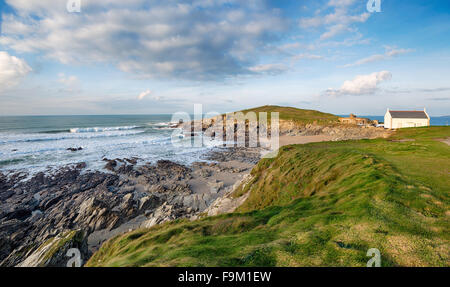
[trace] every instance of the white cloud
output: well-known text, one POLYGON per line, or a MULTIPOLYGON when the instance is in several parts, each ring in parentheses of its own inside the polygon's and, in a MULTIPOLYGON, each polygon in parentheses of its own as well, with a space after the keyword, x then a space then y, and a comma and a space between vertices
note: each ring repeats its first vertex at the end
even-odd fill
POLYGON ((146 97, 151 94, 151 91, 149 90, 147 90, 143 92, 138 95, 138 100, 142 100, 146 97))
POLYGON ((289 69, 286 65, 282 64, 261 64, 263 65, 259 65, 251 67, 249 69, 251 72, 265 74, 270 74, 275 75, 284 72, 289 69))
POLYGON ((324 59, 324 57, 319 55, 311 54, 298 54, 293 57, 293 60, 299 60, 304 59, 317 60, 324 59))
POLYGON ((298 42, 293 42, 295 43, 287 43, 279 46, 278 49, 282 50, 282 51, 294 49, 298 49, 303 47, 303 45, 302 44, 298 42))
POLYGON ((8 88, 18 84, 21 78, 25 77, 28 73, 32 71, 32 70, 25 61, 14 56, 9 55, 6 51, 0 51, 0 89, 4 88, 8 88))
POLYGON ((188 0, 181 3, 175 0, 159 1, 134 0, 130 1, 109 0, 99 1, 87 0, 82 2, 82 13, 67 13, 65 5, 67 1, 45 1, 8 0, 7 3, 15 9, 16 14, 4 14, 0 39, 0 44, 17 51, 39 53, 63 63, 96 63, 100 62, 113 63, 123 71, 150 77, 192 79, 201 79, 220 78, 248 73, 248 68, 254 65, 265 43, 277 40, 277 36, 286 29, 287 25, 280 12, 267 6, 264 0, 243 1, 233 0, 210 1, 204 0, 188 0))
POLYGON ((328 6, 341 7, 349 6, 355 3, 355 0, 331 0, 328 2, 328 6))
POLYGON ((323 21, 322 17, 318 16, 314 17, 308 18, 302 18, 299 23, 302 28, 317 27, 323 25, 323 21))
POLYGON ((59 91, 66 92, 80 92, 80 87, 81 85, 77 77, 73 75, 67 76, 63 73, 59 73, 58 76, 58 82, 60 82, 63 86, 63 88, 59 91))
MULTIPOLYGON (((165 101, 167 100, 166 97, 162 96, 154 96, 151 98, 153 101, 162 102, 160 101, 165 101)), ((179 99, 178 101, 180 101, 179 99)))
POLYGON ((328 28, 328 30, 320 36, 321 41, 322 40, 325 40, 333 37, 342 33, 346 31, 350 31, 347 25, 343 24, 337 24, 328 28))
POLYGON ((58 74, 59 79, 57 80, 61 83, 67 86, 71 86, 78 83, 78 79, 77 77, 72 75, 73 76, 67 76, 63 73, 59 73, 61 74, 58 74))
POLYGON ((347 95, 367 95, 374 94, 378 90, 378 86, 382 83, 391 79, 393 75, 388 71, 383 71, 365 75, 360 75, 356 76, 353 80, 345 81, 342 86, 338 89, 328 89, 324 94, 334 96, 347 95))
POLYGON ((396 56, 408 53, 414 51, 411 49, 398 49, 391 47, 387 46, 384 54, 376 54, 359 60, 353 63, 347 64, 342 67, 347 67, 358 66, 369 63, 374 62, 385 60, 396 56))
POLYGON ((353 24, 358 23, 363 23, 367 21, 370 17, 370 13, 364 12, 360 14, 351 15, 349 9, 355 2, 354 0, 332 0, 328 2, 328 6, 333 8, 334 12, 323 15, 320 14, 321 11, 317 11, 317 15, 313 17, 300 19, 299 23, 300 27, 304 28, 319 27, 324 27, 326 31, 321 34, 320 39, 325 40, 329 39, 346 32, 357 32, 357 29, 353 27, 353 24))

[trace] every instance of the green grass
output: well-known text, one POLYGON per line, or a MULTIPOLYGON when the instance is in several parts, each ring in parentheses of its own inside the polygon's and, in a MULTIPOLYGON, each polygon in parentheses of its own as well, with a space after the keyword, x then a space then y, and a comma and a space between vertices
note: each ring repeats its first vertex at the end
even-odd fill
POLYGON ((365 266, 369 258, 365 256, 368 248, 378 248, 381 252, 382 266, 450 266, 450 214, 449 209, 450 171, 450 147, 436 139, 450 137, 450 127, 431 127, 398 131, 392 138, 384 139, 318 143, 283 147, 276 158, 261 160, 253 170, 251 183, 236 190, 235 197, 250 191, 249 198, 235 213, 205 218, 195 221, 180 220, 146 229, 137 230, 109 240, 88 262, 86 266, 365 266))
POLYGON ((257 114, 261 112, 268 112, 268 120, 270 123, 270 112, 278 112, 280 120, 292 121, 299 124, 307 124, 311 123, 322 124, 338 123, 338 116, 332 114, 320 112, 315 110, 308 110, 295 108, 291 107, 271 106, 266 105, 259 107, 240 111, 244 113, 253 112, 257 114))

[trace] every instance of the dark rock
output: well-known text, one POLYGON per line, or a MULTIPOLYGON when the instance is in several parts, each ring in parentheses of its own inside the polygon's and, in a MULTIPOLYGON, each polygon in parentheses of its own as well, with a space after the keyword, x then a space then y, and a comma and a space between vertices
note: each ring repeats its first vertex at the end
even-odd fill
POLYGON ((83 150, 83 148, 82 147, 74 148, 70 147, 72 148, 67 148, 68 151, 72 151, 73 152, 83 150))
POLYGON ((133 165, 136 165, 137 164, 137 160, 139 159, 132 157, 134 158, 129 159, 125 159, 127 162, 133 165))
POLYGON ((19 208, 9 213, 5 216, 7 220, 14 219, 23 220, 31 216, 32 213, 31 210, 30 210, 26 208, 19 208))
POLYGON ((116 166, 117 166, 117 162, 114 160, 107 160, 107 164, 105 165, 105 169, 112 171, 114 171, 116 166))
POLYGON ((87 164, 84 162, 80 162, 82 163, 78 163, 76 166, 76 169, 82 169, 86 168, 87 164))

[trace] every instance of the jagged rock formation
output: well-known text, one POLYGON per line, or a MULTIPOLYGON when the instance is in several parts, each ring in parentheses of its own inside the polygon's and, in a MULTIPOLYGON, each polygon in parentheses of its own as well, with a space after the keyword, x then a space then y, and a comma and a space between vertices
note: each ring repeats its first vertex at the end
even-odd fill
POLYGON ((235 183, 232 190, 224 196, 216 199, 204 212, 209 216, 213 216, 221 214, 234 212, 239 206, 243 204, 248 197, 250 193, 246 193, 239 197, 235 198, 232 196, 234 191, 242 184, 244 186, 250 182, 252 178, 250 174, 249 174, 244 177, 244 179, 235 183))
MULTIPOLYGON (((137 158, 131 159, 104 159, 109 173, 97 171, 86 171, 84 163, 59 169, 56 173, 45 174, 41 172, 28 179, 27 174, 19 172, 4 174, 0 173, 0 266, 65 266, 66 257, 64 252, 75 243, 71 240, 67 240, 67 232, 78 230, 84 234, 78 245, 83 246, 83 260, 87 260, 103 241, 117 234, 136 228, 148 226, 183 217, 194 218, 205 210, 210 204, 230 190, 230 184, 211 175, 219 175, 223 178, 239 178, 242 172, 249 172, 254 158, 246 159, 249 163, 246 168, 225 167, 215 163, 198 163, 188 167, 169 161, 159 161, 155 164, 136 165, 137 158), (192 189, 193 184, 198 190, 192 189), (55 243, 58 248, 55 252, 55 243), (62 241, 66 242, 60 247, 62 241)), ((224 159, 217 154, 209 156, 220 160, 224 159)), ((245 156, 242 152, 240 160, 245 156)))
POLYGON ((78 264, 81 266, 83 263, 83 258, 88 259, 88 251, 86 238, 84 232, 79 230, 69 231, 63 232, 49 239, 38 247, 31 255, 27 256, 25 260, 18 265, 18 267, 58 267, 70 265, 70 257, 74 254, 68 253, 74 247, 80 253, 75 256, 80 256, 78 264))

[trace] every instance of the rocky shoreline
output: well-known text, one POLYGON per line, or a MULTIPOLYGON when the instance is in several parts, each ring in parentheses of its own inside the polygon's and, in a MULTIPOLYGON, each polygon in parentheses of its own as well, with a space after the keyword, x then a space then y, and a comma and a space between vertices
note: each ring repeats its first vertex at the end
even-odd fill
POLYGON ((114 236, 137 228, 148 227, 171 220, 182 218, 195 219, 202 213, 216 200, 229 193, 235 184, 240 182, 259 159, 259 149, 233 148, 231 149, 215 149, 205 157, 206 162, 197 162, 188 167, 174 162, 161 160, 154 164, 148 163, 137 166, 137 158, 125 159, 104 159, 106 168, 109 172, 87 171, 84 163, 62 168, 51 174, 38 173, 28 180, 26 174, 18 172, 7 175, 0 173, 0 266, 64 266, 69 258, 65 258, 66 250, 74 247, 79 249, 84 263, 97 250, 104 241, 114 236))

